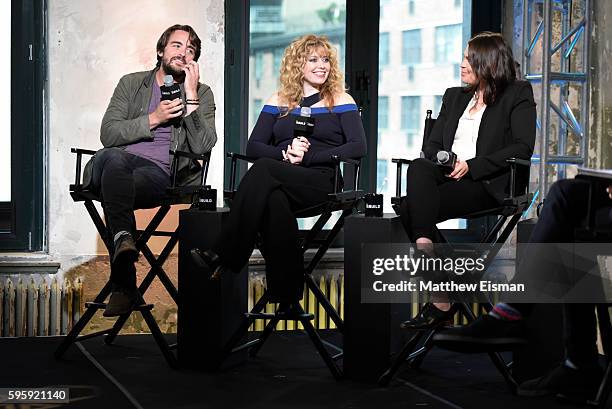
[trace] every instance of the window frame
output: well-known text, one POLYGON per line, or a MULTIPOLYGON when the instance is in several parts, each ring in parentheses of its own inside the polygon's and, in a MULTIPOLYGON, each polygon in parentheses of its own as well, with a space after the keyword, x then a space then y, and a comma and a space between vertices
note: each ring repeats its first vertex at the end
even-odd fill
POLYGON ((47 51, 46 47, 47 29, 47 0, 11 0, 11 90, 11 198, 11 202, 4 202, 2 210, 12 218, 12 229, 8 232, 0 232, 0 251, 20 251, 29 252, 46 250, 45 205, 46 192, 45 179, 45 167, 47 145, 45 131, 46 105, 44 100, 47 70, 47 51))

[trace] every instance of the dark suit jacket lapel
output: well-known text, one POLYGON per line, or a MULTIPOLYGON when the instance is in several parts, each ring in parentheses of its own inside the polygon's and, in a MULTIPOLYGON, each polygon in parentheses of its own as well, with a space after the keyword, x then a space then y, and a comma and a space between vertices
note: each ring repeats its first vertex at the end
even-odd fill
POLYGON ((461 89, 457 98, 457 102, 449 118, 448 124, 447 128, 448 132, 444 134, 444 147, 450 150, 452 146, 457 128, 459 120, 468 105, 468 104, 472 97, 472 95, 464 92, 461 89))
POLYGON ((500 105, 494 105, 491 107, 487 106, 482 116, 480 125, 478 135, 476 150, 476 155, 478 156, 480 146, 487 143, 488 138, 490 138, 490 135, 485 133, 487 129, 486 123, 490 116, 491 110, 495 108, 500 105))

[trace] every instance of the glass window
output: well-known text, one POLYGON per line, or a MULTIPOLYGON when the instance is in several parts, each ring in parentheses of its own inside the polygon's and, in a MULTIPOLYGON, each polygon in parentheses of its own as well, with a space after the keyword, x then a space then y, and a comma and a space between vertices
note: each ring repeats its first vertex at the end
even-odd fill
POLYGON ((263 60, 264 54, 261 52, 259 52, 255 54, 255 68, 254 66, 255 74, 255 79, 258 81, 262 80, 264 67, 263 66, 263 60))
POLYGON ((310 33, 327 36, 330 41, 337 49, 341 71, 344 70, 344 56, 346 8, 345 0, 317 0, 313 3, 305 3, 300 0, 250 0, 250 16, 249 59, 251 77, 248 82, 249 86, 249 134, 252 129, 261 109, 261 103, 257 105, 257 100, 265 101, 277 90, 279 82, 281 60, 285 49, 291 41, 302 35, 310 33))
POLYGON ((389 33, 380 33, 379 44, 379 65, 382 67, 389 65, 389 33))
POLYGON ((407 131, 411 133, 416 133, 420 126, 421 119, 420 118, 420 96, 402 96, 401 101, 401 129, 407 131))
POLYGON ((441 95, 435 95, 434 98, 434 102, 432 110, 432 115, 435 119, 438 116, 441 108, 442 100, 443 96, 441 95))
POLYGON ((382 192, 386 190, 388 182, 387 173, 388 169, 388 165, 387 160, 377 159, 377 185, 376 192, 382 192))
POLYGON ((389 111, 388 113, 389 105, 389 98, 386 96, 379 96, 378 115, 378 129, 388 129, 388 119, 389 111))
POLYGON ((402 32, 402 63, 406 65, 411 65, 421 63, 421 29, 415 30, 408 30, 402 32))
POLYGON ((462 44, 462 24, 455 24, 453 25, 440 26, 435 28, 435 63, 440 64, 455 63, 461 60, 462 44))
MULTIPOLYGON (((11 64, 4 63, 0 65, 0 78, 2 78, 5 85, 8 84, 8 89, 1 93, 0 100, 0 120, 3 125, 4 131, 0 133, 0 171, 0 202, 11 202, 11 108, 11 94, 10 90, 11 82, 11 64)), ((3 55, 7 56, 11 56, 11 2, 4 2, 1 8, 2 12, 0 18, 2 36, 5 40, 2 47, 3 55)))
POLYGON ((276 48, 275 50, 274 48, 273 59, 273 74, 280 75, 280 69, 282 57, 284 53, 284 49, 282 48, 276 48))
POLYGON ((396 170, 391 158, 401 158, 412 159, 419 157, 422 143, 423 127, 426 110, 431 109, 437 117, 441 103, 441 97, 447 88, 460 85, 460 80, 453 71, 462 58, 462 34, 471 32, 469 20, 464 22, 464 8, 471 8, 471 0, 458 0, 460 7, 453 7, 458 3, 454 0, 427 1, 423 0, 389 0, 385 5, 387 13, 381 14, 379 24, 380 61, 378 66, 384 69, 384 75, 379 76, 378 90, 379 98, 378 102, 380 130, 377 145, 377 171, 388 179, 385 185, 380 185, 383 178, 377 177, 379 192, 384 195, 384 212, 392 212, 390 198, 395 195, 396 170), (402 44, 394 46, 395 39, 402 44), (381 168, 387 164, 386 171, 381 168))
MULTIPOLYGON (((345 71, 344 51, 346 32, 346 0, 315 0, 311 2, 305 2, 301 0, 251 0, 249 4, 250 21, 249 54, 250 77, 248 82, 249 86, 249 105, 249 135, 255 124, 264 102, 278 89, 281 61, 286 47, 295 39, 306 34, 325 35, 336 49, 341 71, 345 71)), ((313 224, 315 219, 299 219, 299 228, 308 228, 313 224)), ((333 217, 326 225, 327 229, 337 218, 333 217)))
POLYGON ((256 123, 258 117, 263 107, 263 100, 258 98, 257 98, 253 100, 253 109, 251 110, 252 116, 251 121, 253 124, 256 123))

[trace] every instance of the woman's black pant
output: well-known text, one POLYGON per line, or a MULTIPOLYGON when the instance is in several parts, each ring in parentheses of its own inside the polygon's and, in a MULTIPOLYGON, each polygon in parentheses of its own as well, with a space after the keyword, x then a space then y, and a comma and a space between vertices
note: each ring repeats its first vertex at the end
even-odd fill
POLYGON ((413 242, 418 238, 428 238, 432 241, 436 241, 435 227, 438 222, 463 216, 473 212, 484 210, 498 206, 496 199, 488 193, 482 182, 466 178, 457 181, 446 176, 444 170, 427 159, 420 158, 413 161, 408 168, 407 181, 407 194, 402 200, 400 206, 400 218, 408 235, 413 242))
POLYGON ((262 246, 261 251, 266 261, 267 291, 274 302, 291 302, 301 298, 303 291, 303 279, 304 269, 303 256, 298 243, 298 227, 295 212, 324 203, 329 193, 333 192, 333 169, 325 167, 308 168, 276 160, 264 158, 256 161, 241 181, 232 203, 229 218, 212 250, 219 255, 223 265, 236 272, 241 270, 248 261, 257 240, 257 234, 261 235, 262 246))

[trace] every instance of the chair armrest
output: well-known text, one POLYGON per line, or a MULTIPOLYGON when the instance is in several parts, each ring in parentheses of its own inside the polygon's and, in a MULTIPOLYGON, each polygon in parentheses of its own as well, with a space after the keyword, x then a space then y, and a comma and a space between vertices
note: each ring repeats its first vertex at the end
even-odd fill
POLYGON ((176 150, 176 151, 171 150, 168 152, 173 155, 179 157, 184 157, 195 160, 209 160, 210 156, 210 152, 202 154, 195 154, 190 152, 184 151, 180 151, 176 150))
POLYGON ((176 187, 176 183, 178 164, 178 159, 182 157, 185 158, 196 161, 202 161, 200 173, 200 183, 199 187, 203 187, 206 182, 208 171, 211 153, 210 151, 203 154, 196 154, 188 151, 170 150, 169 152, 173 157, 171 168, 171 185, 170 190, 174 190, 176 187))
POLYGON ((71 153, 84 154, 90 155, 94 155, 96 152, 97 151, 86 149, 76 148, 72 147, 74 148, 71 148, 71 153))
POLYGON ((81 177, 82 159, 82 155, 93 155, 97 152, 93 150, 77 148, 71 148, 71 153, 76 153, 76 154, 75 181, 73 186, 71 186, 71 189, 75 189, 81 186, 81 177))
POLYGON ((531 165, 531 161, 517 158, 510 158, 506 160, 507 163, 512 164, 518 164, 524 166, 529 166, 531 165))
POLYGON ((401 164, 401 165, 405 164, 409 164, 413 161, 412 160, 401 158, 392 158, 392 163, 401 164))
POLYGON ((241 160, 246 161, 250 163, 256 162, 256 158, 249 157, 245 155, 233 152, 227 152, 226 155, 229 158, 233 161, 241 160))
POLYGON ((341 163, 345 163, 357 166, 359 166, 361 162, 358 160, 347 158, 342 158, 337 155, 332 155, 331 158, 333 162, 337 164, 341 163))

